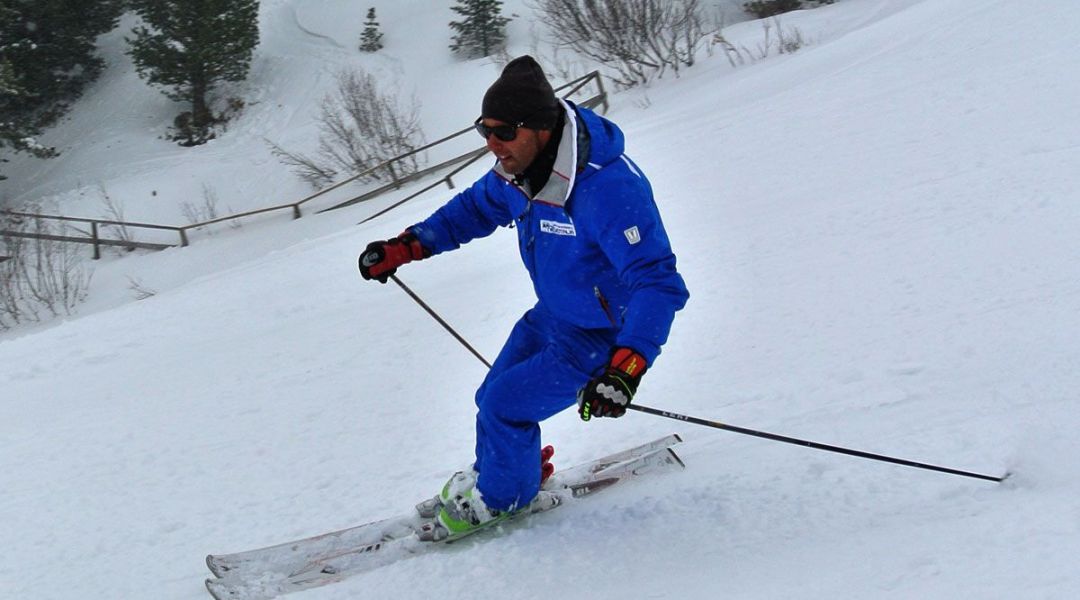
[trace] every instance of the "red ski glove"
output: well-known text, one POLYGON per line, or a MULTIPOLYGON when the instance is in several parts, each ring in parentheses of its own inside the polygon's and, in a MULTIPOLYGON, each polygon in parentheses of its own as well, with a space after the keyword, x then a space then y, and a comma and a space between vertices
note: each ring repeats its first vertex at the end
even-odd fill
POLYGON ((375 279, 382 283, 386 283, 390 275, 394 274, 398 267, 415 260, 419 260, 431 256, 431 252, 422 246, 417 237, 411 232, 407 230, 395 238, 384 241, 373 242, 368 245, 358 259, 359 267, 362 277, 366 280, 375 279))
POLYGON ((578 411, 582 421, 589 421, 593 416, 602 417, 619 417, 623 415, 633 398, 641 379, 647 368, 647 362, 641 354, 632 349, 624 347, 617 347, 612 350, 610 359, 604 373, 590 380, 578 393, 578 411))

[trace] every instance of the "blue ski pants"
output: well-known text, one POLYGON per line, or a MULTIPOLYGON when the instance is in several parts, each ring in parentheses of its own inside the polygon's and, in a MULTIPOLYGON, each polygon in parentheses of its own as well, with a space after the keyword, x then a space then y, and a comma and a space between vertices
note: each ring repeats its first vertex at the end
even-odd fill
POLYGON ((577 392, 605 363, 617 333, 615 329, 585 330, 558 320, 538 305, 526 312, 516 325, 476 394, 476 458, 474 467, 479 474, 477 486, 486 504, 496 510, 508 510, 526 505, 537 495, 540 483, 540 429, 539 422, 575 404, 577 392))

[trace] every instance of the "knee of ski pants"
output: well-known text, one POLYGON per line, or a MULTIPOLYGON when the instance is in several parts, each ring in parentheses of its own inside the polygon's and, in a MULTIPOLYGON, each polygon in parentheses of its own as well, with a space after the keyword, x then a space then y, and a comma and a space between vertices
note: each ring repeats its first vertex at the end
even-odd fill
POLYGON ((615 332, 610 330, 583 330, 549 317, 542 310, 534 309, 526 313, 515 327, 476 395, 476 401, 481 420, 499 421, 505 426, 515 424, 522 426, 539 422, 575 404, 577 392, 602 365, 614 340, 615 332))

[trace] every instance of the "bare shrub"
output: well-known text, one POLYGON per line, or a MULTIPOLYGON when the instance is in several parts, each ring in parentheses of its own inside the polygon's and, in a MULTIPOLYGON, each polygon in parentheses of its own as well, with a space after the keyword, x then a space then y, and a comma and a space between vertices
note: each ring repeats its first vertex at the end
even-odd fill
MULTIPOLYGON (((129 242, 133 240, 133 236, 127 226, 122 223, 126 222, 123 202, 115 199, 109 194, 104 184, 99 182, 98 187, 98 191, 105 210, 105 219, 120 223, 111 226, 117 238, 122 241, 129 242)), ((129 246, 123 248, 129 252, 134 251, 135 247, 129 246)))
POLYGON ((157 291, 144 285, 140 279, 131 277, 127 277, 129 284, 128 289, 130 290, 137 301, 145 300, 156 295, 157 291))
MULTIPOLYGON (((204 183, 202 187, 202 202, 198 203, 187 201, 181 202, 181 211, 187 222, 191 225, 198 225, 215 220, 223 216, 218 208, 219 198, 215 189, 211 186, 204 183)), ((243 228, 239 219, 228 220, 229 227, 234 230, 243 228)), ((227 211, 231 213, 231 209, 226 207, 227 211)), ((195 229, 204 229, 201 226, 195 229)))
POLYGON ((182 202, 181 207, 181 211, 185 219, 189 224, 194 225, 217 218, 218 216, 216 204, 208 201, 204 195, 204 200, 202 204, 198 204, 194 202, 186 201, 182 202))
POLYGON ((293 168, 298 177, 316 189, 325 187, 332 184, 338 172, 329 164, 324 164, 318 159, 297 153, 293 153, 270 141, 266 140, 273 154, 283 163, 293 168))
POLYGON ((338 73, 336 89, 322 99, 318 120, 320 133, 318 150, 315 157, 289 152, 271 142, 272 152, 283 162, 293 167, 296 173, 315 188, 325 187, 340 176, 360 176, 361 181, 388 181, 413 174, 420 169, 419 157, 415 154, 392 163, 384 169, 371 169, 394 158, 414 151, 424 143, 419 123, 419 105, 414 96, 407 106, 402 106, 396 96, 382 92, 375 77, 360 70, 346 70, 338 73))
POLYGON ((799 28, 794 28, 790 30, 786 30, 780 26, 777 21, 777 46, 780 54, 788 54, 796 52, 803 47, 806 43, 799 28))
POLYGON ((792 54, 801 48, 806 43, 799 28, 785 29, 777 16, 770 20, 762 20, 763 40, 758 44, 753 56, 756 60, 762 60, 771 55, 774 49, 779 54, 792 54), (771 33, 775 28, 775 39, 771 33))
MULTIPOLYGON (((529 54, 537 58, 551 77, 551 81, 573 81, 583 76, 591 70, 575 53, 572 48, 553 46, 543 43, 535 23, 530 23, 530 49, 529 54)), ((502 54, 496 56, 500 72, 512 59, 508 52, 504 49, 502 54)))
POLYGON ((807 44, 802 32, 797 28, 785 28, 777 17, 770 20, 763 20, 761 24, 763 33, 762 41, 758 43, 753 50, 743 45, 737 47, 726 39, 721 32, 715 33, 711 41, 712 46, 720 46, 731 65, 735 67, 762 60, 772 55, 774 51, 778 54, 790 54, 797 51, 807 44))
POLYGON ((0 330, 10 329, 20 323, 41 321, 45 318, 72 314, 78 304, 85 300, 92 274, 85 266, 85 258, 80 257, 74 245, 45 238, 63 234, 63 229, 54 228, 42 219, 32 218, 17 218, 6 214, 0 224, 0 230, 8 232, 3 238, 0 253, 9 258, 0 262, 0 330))
POLYGON ((704 40, 703 21, 699 0, 534 0, 535 9, 543 15, 556 45, 572 48, 582 55, 606 67, 612 80, 621 87, 630 87, 647 82, 654 77, 661 77, 669 70, 677 75, 682 68, 695 64, 696 55, 704 40))
POLYGON ((722 32, 718 32, 713 35, 711 42, 711 46, 719 46, 732 67, 736 67, 744 65, 747 60, 742 51, 727 39, 722 32))

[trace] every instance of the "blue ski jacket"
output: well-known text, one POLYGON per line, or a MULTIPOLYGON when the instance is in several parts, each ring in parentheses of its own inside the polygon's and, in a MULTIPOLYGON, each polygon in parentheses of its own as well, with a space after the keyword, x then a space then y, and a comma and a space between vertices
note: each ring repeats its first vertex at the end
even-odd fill
POLYGON ((489 235, 500 226, 516 226, 520 255, 532 279, 539 306, 559 320, 584 329, 615 329, 615 345, 637 349, 651 365, 668 337, 675 312, 683 307, 690 296, 680 274, 649 183, 639 168, 624 153, 624 134, 615 124, 590 110, 562 101, 566 116, 552 174, 547 184, 531 198, 498 163, 488 173, 425 220, 409 228, 433 255, 452 250, 473 239, 489 235))

